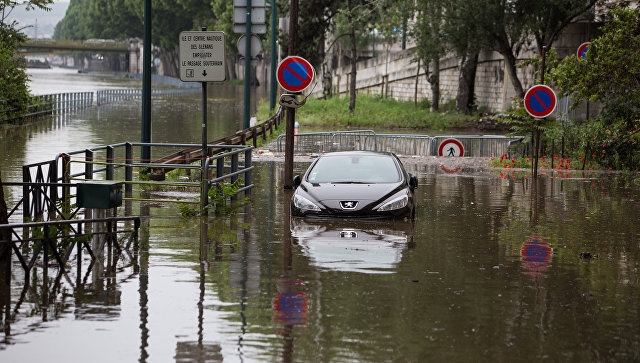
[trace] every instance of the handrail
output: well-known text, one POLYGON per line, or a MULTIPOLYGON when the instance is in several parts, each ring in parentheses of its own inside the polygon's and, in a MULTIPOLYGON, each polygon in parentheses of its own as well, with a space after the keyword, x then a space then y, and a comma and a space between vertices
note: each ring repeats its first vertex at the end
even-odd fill
MULTIPOLYGON (((121 217, 112 217, 98 218, 88 219, 66 220, 45 221, 41 222, 20 223, 8 224, 0 224, 0 230, 5 229, 9 229, 31 227, 40 227, 56 225, 86 224, 90 223, 111 222, 127 221, 131 220, 140 223, 140 217, 136 216, 125 216, 121 217)), ((6 241, 0 240, 0 242, 8 242, 6 241)))

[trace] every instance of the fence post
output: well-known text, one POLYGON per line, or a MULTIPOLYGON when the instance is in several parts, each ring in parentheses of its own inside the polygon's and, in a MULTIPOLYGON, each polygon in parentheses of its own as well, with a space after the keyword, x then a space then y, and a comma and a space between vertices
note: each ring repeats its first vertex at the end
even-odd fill
MULTIPOLYGON (((30 186, 25 184, 23 187, 23 221, 27 223, 31 216, 31 212, 30 203, 31 200, 30 195, 30 186)), ((23 172, 23 177, 22 179, 23 183, 30 183, 31 179, 30 170, 28 166, 23 166, 22 170, 23 172)))
POLYGON ((89 163, 93 161, 93 151, 89 149, 85 149, 85 179, 93 179, 93 164, 89 163))
MULTIPOLYGON (((70 156, 67 154, 61 154, 60 160, 62 161, 62 183, 66 184, 70 183, 70 156)), ((66 214, 70 213, 70 187, 65 185, 62 189, 63 196, 63 212, 66 214)))
POLYGON ((113 146, 109 145, 106 148, 106 164, 107 162, 106 171, 106 180, 113 180, 114 178, 114 168, 113 164, 114 154, 114 150, 113 146))
MULTIPOLYGON (((230 171, 232 174, 238 171, 238 154, 236 153, 231 156, 231 171, 230 171)), ((232 175, 230 181, 232 184, 236 182, 238 178, 238 176, 236 175, 232 175)), ((237 194, 235 194, 231 196, 231 200, 233 201, 237 200, 237 194)))
MULTIPOLYGON (((223 156, 219 156, 216 160, 216 179, 221 179, 224 175, 224 158, 223 156)), ((221 181, 218 181, 217 184, 218 191, 221 192, 221 181)), ((224 201, 219 201, 219 203, 224 203, 224 201)))
MULTIPOLYGON (((252 182, 252 174, 251 170, 252 158, 252 151, 253 150, 249 149, 245 151, 245 162, 244 169, 245 167, 244 179, 245 179, 244 183, 245 187, 251 186, 252 182)), ((247 188, 244 192, 245 197, 249 196, 251 188, 247 188)))
MULTIPOLYGON (((49 191, 50 195, 49 196, 50 202, 48 207, 49 211, 49 219, 55 219, 57 199, 58 200, 57 192, 58 186, 50 186, 49 191)), ((58 174, 57 159, 50 162, 49 167, 49 182, 54 184, 58 184, 58 174)))
POLYGON ((204 166, 202 172, 202 180, 201 199, 202 211, 203 215, 208 214, 207 207, 209 203, 208 197, 209 181, 209 169, 211 157, 207 157, 205 161, 204 166))
POLYGON ((125 162, 127 165, 125 168, 125 181, 130 183, 125 183, 125 194, 129 197, 132 191, 132 186, 131 182, 133 178, 133 168, 131 165, 133 161, 133 147, 131 143, 127 142, 125 145, 125 162))

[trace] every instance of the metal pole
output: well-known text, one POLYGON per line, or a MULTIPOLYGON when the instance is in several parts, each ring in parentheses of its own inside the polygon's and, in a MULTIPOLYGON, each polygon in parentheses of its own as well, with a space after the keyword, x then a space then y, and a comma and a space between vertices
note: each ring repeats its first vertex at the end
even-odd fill
MULTIPOLYGON (((534 163, 533 178, 537 180, 538 174, 538 166, 539 156, 540 140, 541 136, 539 127, 541 122, 540 118, 536 118, 536 124, 535 122, 536 127, 534 133, 535 137, 534 142, 534 163)), ((541 84, 544 84, 544 80, 546 63, 546 53, 547 47, 543 45, 542 50, 542 61, 541 80, 541 84)))
MULTIPOLYGON (((141 143, 151 143, 151 46, 152 42, 151 31, 152 23, 151 10, 152 12, 151 0, 144 0, 144 34, 143 57, 143 95, 141 143)), ((141 155, 142 162, 148 162, 150 159, 150 146, 142 146, 141 155)))
POLYGON ((245 65, 244 88, 244 111, 243 128, 246 129, 250 127, 250 90, 251 68, 251 61, 252 57, 251 50, 251 19, 252 7, 251 0, 246 0, 246 19, 245 42, 245 65))
MULTIPOLYGON (((285 139, 285 159, 284 182, 284 189, 292 189, 293 185, 293 167, 294 143, 295 108, 287 108, 286 116, 285 139)), ((290 56, 297 53, 298 14, 299 2, 298 0, 291 0, 290 9, 290 22, 289 45, 288 52, 290 56)))
MULTIPOLYGON (((207 123, 207 85, 206 81, 201 83, 202 87, 202 157, 201 164, 203 168, 202 175, 203 181, 208 178, 206 178, 205 162, 208 155, 207 144, 208 144, 207 123)), ((207 27, 202 27, 201 29, 203 32, 207 30, 207 27)))
POLYGON ((204 168, 206 158, 208 154, 207 149, 207 90, 207 83, 202 81, 202 157, 201 164, 204 168))
POLYGON ((277 5, 275 0, 271 0, 272 19, 271 20, 271 66, 270 89, 270 113, 275 109, 277 92, 277 88, 276 71, 278 60, 276 47, 278 27, 277 10, 277 5))

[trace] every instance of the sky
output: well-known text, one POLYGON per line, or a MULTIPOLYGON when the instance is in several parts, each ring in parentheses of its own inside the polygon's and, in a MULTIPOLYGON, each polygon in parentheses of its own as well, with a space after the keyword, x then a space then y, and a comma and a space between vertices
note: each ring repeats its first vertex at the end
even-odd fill
POLYGON ((69 4, 69 0, 55 0, 51 7, 52 10, 48 12, 39 10, 26 11, 23 5, 14 9, 9 18, 9 20, 15 20, 22 26, 29 26, 29 28, 23 30, 23 33, 32 38, 52 38, 56 24, 64 17, 67 8, 69 4))

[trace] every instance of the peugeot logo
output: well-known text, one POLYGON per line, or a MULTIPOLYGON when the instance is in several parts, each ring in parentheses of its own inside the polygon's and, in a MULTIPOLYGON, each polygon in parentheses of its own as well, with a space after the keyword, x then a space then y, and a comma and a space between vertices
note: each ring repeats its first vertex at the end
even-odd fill
POLYGON ((344 209, 351 210, 356 208, 358 202, 356 201, 341 201, 340 204, 341 208, 344 209))

